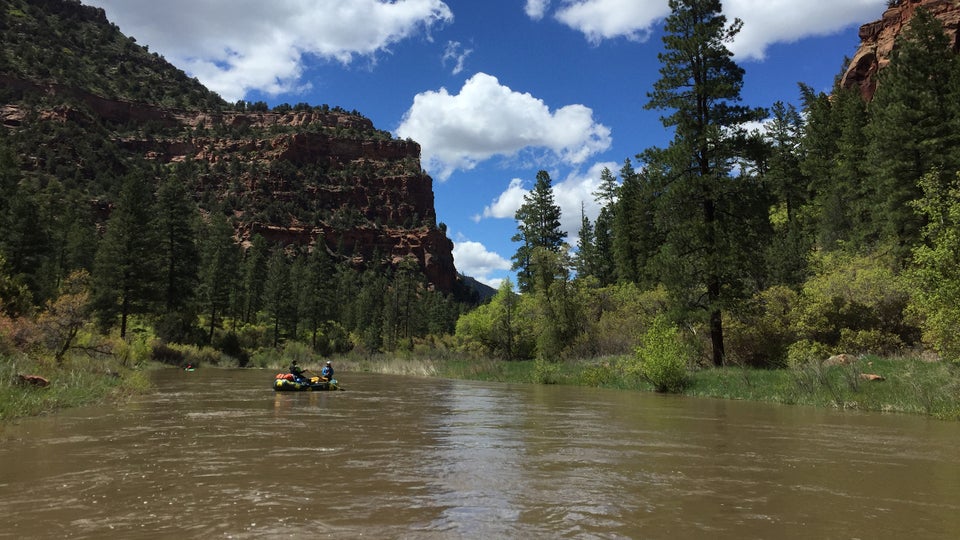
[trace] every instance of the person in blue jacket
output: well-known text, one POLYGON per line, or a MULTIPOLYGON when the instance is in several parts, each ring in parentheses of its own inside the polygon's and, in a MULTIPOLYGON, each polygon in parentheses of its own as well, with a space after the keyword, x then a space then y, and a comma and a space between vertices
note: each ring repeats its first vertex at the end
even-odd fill
POLYGON ((334 374, 334 370, 330 361, 327 361, 321 371, 321 377, 327 380, 333 380, 334 374))

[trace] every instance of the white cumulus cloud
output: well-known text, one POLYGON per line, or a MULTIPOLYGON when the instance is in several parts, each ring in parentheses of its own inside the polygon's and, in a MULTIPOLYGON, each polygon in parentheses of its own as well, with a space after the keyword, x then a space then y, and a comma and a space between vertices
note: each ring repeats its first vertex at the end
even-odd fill
POLYGON ((523 187, 523 180, 515 177, 509 184, 508 188, 503 192, 489 205, 484 208, 482 215, 476 216, 475 221, 479 221, 482 218, 514 218, 517 210, 523 203, 523 199, 530 192, 523 187))
MULTIPOLYGON (((559 181, 551 176, 555 204, 561 208, 561 229, 567 233, 568 243, 575 244, 581 226, 582 216, 581 212, 594 222, 601 209, 594 196, 601 183, 601 172, 606 167, 616 174, 618 167, 614 162, 600 162, 592 165, 585 172, 575 171, 559 181)), ((522 179, 513 178, 508 186, 492 203, 485 207, 481 215, 474 217, 478 221, 485 218, 514 219, 517 211, 524 202, 524 198, 529 192, 522 179)))
MULTIPOLYGON (((744 27, 730 47, 739 59, 762 59, 768 46, 777 43, 790 43, 806 37, 828 35, 879 17, 888 0, 841 0, 832 2, 812 3, 807 0, 724 0, 723 5, 728 21, 739 18, 744 22, 744 27)), ((540 20, 548 16, 581 33, 593 44, 608 39, 623 38, 640 41, 645 40, 670 12, 667 0, 560 0, 553 4, 546 0, 527 0, 525 11, 532 20, 540 20), (556 6, 551 13, 551 4, 556 6)))
POLYGON ((496 253, 489 251, 482 243, 461 239, 454 243, 453 253, 457 268, 460 273, 474 278, 492 287, 497 288, 503 279, 497 278, 492 278, 491 273, 509 271, 512 265, 510 261, 496 253))
POLYGON ((791 43, 807 37, 831 35, 853 25, 859 25, 879 18, 885 8, 887 0, 844 0, 814 4, 800 0, 726 0, 723 5, 728 9, 728 19, 740 18, 745 24, 730 48, 738 59, 763 59, 768 46, 777 43, 791 43))
POLYGON ((479 162, 498 156, 513 156, 524 150, 547 150, 562 162, 574 165, 582 163, 591 156, 606 150, 611 146, 610 129, 594 120, 592 109, 580 104, 567 105, 553 111, 541 100, 527 93, 521 93, 501 84, 496 77, 483 73, 478 73, 466 81, 458 94, 450 94, 445 88, 418 94, 396 131, 398 136, 412 138, 421 144, 423 166, 440 180, 446 180, 455 170, 471 170, 479 162))
POLYGON ((583 33, 591 43, 597 43, 605 39, 622 37, 635 41, 643 41, 647 39, 655 23, 670 13, 666 0, 565 0, 553 14, 556 19, 566 25, 583 33))
POLYGON ((248 0, 84 0, 87 4, 104 8, 109 19, 118 25, 125 34, 135 36, 229 101, 241 98, 249 91, 255 89, 272 95, 298 89, 302 84, 303 55, 310 55, 347 64, 357 57, 372 58, 395 43, 454 19, 451 9, 441 0, 248 0))
POLYGON ((576 172, 572 173, 558 183, 555 179, 553 185, 555 203, 561 208, 561 229, 567 233, 567 241, 572 245, 576 244, 582 222, 581 211, 592 221, 596 220, 601 208, 593 194, 599 187, 601 183, 601 171, 606 167, 616 174, 619 166, 613 162, 595 163, 585 172, 576 172))
POLYGON ((525 12, 531 19, 538 20, 544 17, 551 0, 526 0, 525 7, 525 12))

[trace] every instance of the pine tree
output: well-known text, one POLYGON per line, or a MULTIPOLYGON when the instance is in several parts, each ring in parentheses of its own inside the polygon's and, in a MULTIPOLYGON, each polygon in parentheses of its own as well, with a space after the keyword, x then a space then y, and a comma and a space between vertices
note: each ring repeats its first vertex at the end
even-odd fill
POLYGON ((289 320, 293 298, 293 292, 290 286, 290 270, 288 260, 282 249, 278 247, 273 250, 268 261, 266 281, 264 285, 264 310, 271 320, 273 327, 273 346, 278 347, 280 340, 282 327, 285 322, 289 320))
POLYGON ((575 260, 575 266, 578 278, 584 278, 588 276, 596 277, 597 262, 596 243, 596 238, 594 225, 586 215, 583 203, 581 206, 581 226, 578 233, 577 252, 575 260))
POLYGON ((596 202, 600 204, 601 208, 594 225, 594 236, 595 266, 593 272, 600 286, 612 285, 616 280, 616 274, 614 262, 613 241, 613 233, 614 211, 620 187, 617 183, 616 176, 605 166, 601 173, 601 183, 597 191, 593 193, 596 202))
POLYGON ((198 284, 200 256, 197 240, 199 236, 199 212, 196 204, 187 190, 184 178, 175 174, 162 183, 157 195, 157 227, 159 235, 158 249, 161 260, 163 290, 161 298, 164 310, 167 314, 184 313, 191 307, 198 284))
POLYGON ((900 257, 905 257, 920 238, 924 220, 908 203, 921 197, 920 178, 934 171, 944 184, 951 180, 960 163, 956 150, 960 135, 955 131, 958 96, 949 83, 960 68, 960 64, 940 21, 926 9, 918 8, 903 33, 898 36, 887 66, 879 72, 877 91, 869 106, 870 120, 866 133, 870 145, 869 162, 877 186, 875 206, 878 210, 878 234, 901 246, 900 257))
POLYGON ((242 267, 242 282, 238 302, 238 310, 243 321, 248 322, 255 320, 257 313, 261 310, 264 283, 266 279, 269 251, 266 241, 262 235, 255 234, 245 252, 242 267))
POLYGON ((612 251, 612 259, 618 281, 622 283, 634 283, 644 287, 654 286, 655 273, 651 265, 652 259, 663 240, 655 222, 655 180, 661 173, 655 170, 652 162, 648 164, 643 173, 638 173, 628 158, 619 172, 623 183, 618 189, 619 197, 613 207, 611 243, 612 251))
POLYGON ((803 134, 803 122, 800 114, 794 106, 776 102, 772 109, 772 117, 767 127, 766 139, 770 146, 770 158, 763 180, 769 187, 773 201, 771 220, 774 231, 772 242, 767 252, 766 262, 773 282, 778 284, 799 285, 805 279, 807 256, 813 245, 813 239, 801 210, 810 200, 808 188, 809 180, 802 172, 800 166, 801 161, 800 146, 803 134))
POLYGON ((513 262, 512 269, 517 270, 518 286, 522 293, 532 290, 534 278, 532 264, 533 252, 540 247, 558 254, 565 242, 566 234, 560 227, 561 208, 555 204, 550 175, 542 170, 537 173, 535 186, 531 192, 524 196, 524 203, 517 211, 515 217, 517 221, 518 232, 510 239, 514 242, 521 242, 520 246, 512 258, 513 262))
POLYGON ((221 213, 216 212, 211 215, 207 225, 201 250, 200 285, 199 291, 202 308, 208 319, 208 342, 212 343, 215 330, 228 309, 237 279, 240 255, 239 248, 233 238, 234 230, 228 218, 221 213))
POLYGON ((154 211, 153 190, 149 186, 149 180, 139 173, 132 173, 125 178, 118 200, 106 225, 106 231, 96 254, 94 278, 94 307, 104 324, 110 327, 119 316, 121 338, 126 336, 128 320, 131 315, 150 312, 159 295, 157 284, 159 280, 156 224, 154 211))
POLYGON ((307 289, 305 295, 305 315, 311 336, 311 345, 313 350, 318 350, 318 334, 328 321, 334 317, 335 307, 335 265, 323 242, 323 238, 318 238, 309 256, 307 272, 308 278, 307 289))
POLYGON ((666 20, 664 52, 660 53, 661 77, 654 85, 647 108, 673 111, 661 118, 665 127, 674 129, 674 139, 666 150, 647 151, 648 162, 664 167, 668 181, 658 198, 659 218, 667 235, 659 256, 670 270, 661 275, 679 298, 693 299, 703 297, 694 306, 708 315, 714 365, 723 365, 724 345, 722 310, 732 301, 730 290, 736 290, 737 264, 746 255, 732 244, 741 231, 730 228, 740 217, 726 214, 736 208, 739 186, 730 176, 744 132, 743 123, 762 118, 764 111, 739 105, 744 72, 733 60, 727 45, 743 25, 738 19, 728 26, 719 0, 670 0, 671 15, 666 20))
POLYGON ((822 249, 833 250, 849 244, 864 246, 876 244, 877 238, 874 223, 876 188, 869 180, 865 170, 867 141, 864 134, 867 116, 863 99, 858 91, 841 88, 837 81, 831 94, 813 92, 809 87, 801 85, 801 92, 804 105, 805 128, 800 147, 800 171, 808 178, 811 201, 806 213, 814 217, 813 227, 817 245, 822 249))

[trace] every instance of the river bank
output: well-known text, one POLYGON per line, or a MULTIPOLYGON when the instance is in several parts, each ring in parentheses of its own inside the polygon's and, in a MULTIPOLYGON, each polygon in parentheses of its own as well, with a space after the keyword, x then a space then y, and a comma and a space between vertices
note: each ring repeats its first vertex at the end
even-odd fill
MULTIPOLYGON (((885 358, 866 356, 838 365, 811 365, 801 369, 760 369, 729 367, 692 370, 681 395, 842 409, 917 414, 952 420, 960 420, 960 368, 944 362, 932 362, 910 358, 885 358)), ((452 378, 471 380, 597 387, 653 392, 653 385, 629 373, 624 367, 628 359, 624 357, 568 361, 556 363, 529 361, 469 360, 460 358, 374 357, 360 359, 347 357, 335 360, 339 370, 452 378)))
MULTIPOLYGON (((693 370, 680 395, 842 409, 916 414, 951 420, 960 420, 960 369, 950 364, 907 358, 881 358, 868 356, 840 365, 812 365, 802 369, 769 370, 733 367, 693 370)), ((488 359, 468 359, 455 355, 422 356, 412 355, 349 355, 333 359, 339 378, 348 388, 350 371, 497 382, 528 383, 609 388, 654 393, 653 385, 633 375, 624 367, 629 359, 622 357, 557 362, 507 361, 488 359)), ((78 357, 60 367, 0 361, 0 423, 27 416, 35 416, 66 408, 113 400, 121 400, 131 395, 150 391, 149 366, 134 369, 118 363, 107 365, 78 357), (18 374, 40 372, 51 384, 45 388, 19 382, 18 374)), ((301 366, 320 368, 320 359, 302 359, 301 366)), ((264 369, 284 371, 287 366, 272 362, 264 369)), ((230 361, 220 367, 230 367, 230 361)))
POLYGON ((149 391, 150 387, 148 374, 138 369, 133 369, 116 363, 77 358, 58 366, 48 363, 41 364, 35 361, 6 359, 0 363, 0 425, 18 418, 46 414, 57 410, 90 404, 122 400, 132 395, 149 391), (23 380, 22 375, 34 375, 42 377, 31 382, 23 380))

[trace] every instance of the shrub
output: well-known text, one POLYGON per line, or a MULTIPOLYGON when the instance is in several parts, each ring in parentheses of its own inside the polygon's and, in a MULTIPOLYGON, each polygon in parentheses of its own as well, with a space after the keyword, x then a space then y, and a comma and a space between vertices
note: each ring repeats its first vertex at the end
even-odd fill
POLYGON ((617 378, 617 374, 609 362, 602 362, 604 363, 594 364, 584 367, 580 375, 580 383, 585 386, 600 387, 615 382, 617 378))
POLYGON ((183 365, 185 356, 183 352, 165 343, 158 343, 153 346, 151 354, 152 359, 155 361, 170 365, 178 366, 183 365))
POLYGON ((891 355, 899 353, 904 345, 901 339, 896 335, 876 329, 864 330, 854 330, 843 328, 841 332, 838 349, 855 355, 864 354, 891 355))
POLYGON ((642 338, 641 344, 636 350, 636 363, 632 365, 632 370, 651 383, 658 392, 681 392, 689 382, 689 376, 687 370, 687 363, 691 353, 690 347, 685 343, 679 329, 668 321, 665 316, 658 316, 652 323, 642 338))
POLYGON ((599 313, 599 319, 595 326, 596 338, 596 355, 619 355, 632 353, 636 346, 639 338, 645 329, 657 315, 664 312, 668 303, 667 292, 663 287, 643 292, 634 284, 621 284, 604 288, 596 293, 596 308, 599 313))
POLYGON ((787 361, 790 368, 800 368, 812 364, 820 364, 831 355, 831 349, 825 344, 809 340, 803 339, 790 345, 787 354, 787 361))
POLYGON ((925 242, 920 243, 914 250, 911 266, 906 273, 913 294, 910 311, 919 320, 922 327, 924 341, 930 345, 944 358, 953 362, 960 362, 960 334, 956 330, 960 323, 960 249, 960 172, 948 183, 944 183, 935 172, 921 178, 924 196, 913 203, 916 209, 926 216, 928 223, 923 232, 925 242))
POLYGON ((818 272, 804 284, 793 315, 794 329, 799 337, 837 347, 844 329, 856 332, 873 331, 894 336, 909 345, 915 343, 919 337, 917 328, 906 321, 905 310, 910 297, 903 282, 883 261, 882 257, 833 252, 813 257, 813 262, 818 272))
POLYGON ((797 303, 797 294, 787 287, 777 286, 758 293, 748 304, 746 308, 735 315, 727 318, 725 322, 725 340, 727 361, 737 365, 764 368, 781 368, 787 364, 787 353, 789 345, 795 340, 795 333, 791 326, 790 315, 797 303))
POLYGON ((195 366, 204 365, 219 365, 221 362, 222 356, 220 352, 208 346, 205 346, 200 348, 190 347, 184 349, 185 355, 185 360, 189 363, 195 366))
POLYGON ((533 382, 541 384, 558 384, 560 381, 560 367, 558 364, 549 362, 542 357, 537 357, 534 363, 533 378, 533 382))
POLYGON ((224 354, 236 359, 239 367, 246 367, 249 361, 249 355, 241 345, 239 336, 234 332, 227 332, 222 336, 217 344, 217 348, 224 354))

